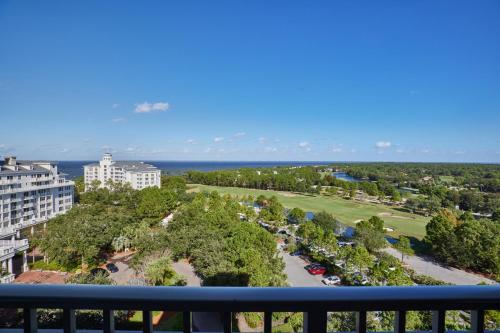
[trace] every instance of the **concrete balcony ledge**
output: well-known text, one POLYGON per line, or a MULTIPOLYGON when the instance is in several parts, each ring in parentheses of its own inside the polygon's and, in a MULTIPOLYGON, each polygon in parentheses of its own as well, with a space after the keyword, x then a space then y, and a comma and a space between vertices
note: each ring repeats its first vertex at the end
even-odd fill
POLYGON ((1 276, 0 279, 0 284, 2 284, 13 283, 15 279, 15 275, 13 274, 7 274, 9 275, 1 276))

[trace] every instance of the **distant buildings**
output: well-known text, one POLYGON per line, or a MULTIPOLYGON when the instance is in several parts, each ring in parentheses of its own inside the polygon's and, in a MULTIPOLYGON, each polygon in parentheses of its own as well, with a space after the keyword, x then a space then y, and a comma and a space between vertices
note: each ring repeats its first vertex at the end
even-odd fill
POLYGON ((28 239, 20 239, 20 229, 31 227, 32 233, 34 225, 45 222, 54 216, 64 213, 72 207, 74 195, 74 182, 66 180, 58 173, 57 166, 54 162, 38 161, 17 161, 15 157, 6 157, 4 163, 0 167, 0 283, 12 282, 16 274, 27 270, 27 259, 28 239))
POLYGON ((94 181, 99 181, 99 187, 109 187, 110 182, 126 183, 130 184, 133 189, 139 190, 148 187, 161 187, 161 171, 154 166, 142 162, 130 161, 113 161, 111 154, 106 153, 100 162, 87 165, 84 166, 84 171, 85 187, 87 191, 94 181))

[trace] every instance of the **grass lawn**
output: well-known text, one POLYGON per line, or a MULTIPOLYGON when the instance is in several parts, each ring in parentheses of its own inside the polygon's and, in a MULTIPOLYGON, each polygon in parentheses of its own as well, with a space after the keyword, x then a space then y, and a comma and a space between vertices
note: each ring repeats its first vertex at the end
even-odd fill
POLYGON ((297 207, 303 210, 313 212, 326 211, 332 214, 346 225, 355 226, 355 221, 363 219, 367 219, 375 215, 381 217, 385 222, 385 226, 394 229, 394 232, 389 234, 396 236, 401 234, 415 237, 421 240, 425 234, 425 226, 431 218, 399 211, 383 205, 368 203, 363 203, 355 201, 343 199, 336 196, 312 195, 306 195, 287 192, 259 190, 251 189, 228 187, 221 187, 193 184, 189 185, 190 191, 217 191, 222 194, 229 194, 233 196, 242 196, 251 194, 255 197, 262 194, 266 196, 275 195, 285 207, 290 208, 297 207))

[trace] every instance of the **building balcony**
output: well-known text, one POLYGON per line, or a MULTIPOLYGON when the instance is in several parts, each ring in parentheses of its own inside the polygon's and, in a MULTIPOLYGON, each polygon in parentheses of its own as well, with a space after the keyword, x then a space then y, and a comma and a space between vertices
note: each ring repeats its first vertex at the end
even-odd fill
POLYGON ((15 250, 13 251, 23 251, 28 249, 29 247, 29 243, 28 239, 24 239, 20 240, 0 240, 0 249, 3 248, 11 248, 15 250))
POLYGON ((11 258, 14 257, 15 253, 15 250, 13 246, 9 245, 4 245, 0 244, 0 261, 3 261, 11 258))
POLYGON ((103 333, 114 333, 114 310, 139 310, 143 312, 143 333, 153 333, 152 311, 165 309, 183 314, 183 332, 193 332, 192 314, 198 312, 215 312, 221 314, 222 332, 226 333, 233 332, 232 321, 232 312, 264 312, 264 333, 272 333, 272 312, 300 312, 304 314, 303 332, 314 333, 327 332, 327 320, 329 312, 354 312, 356 316, 356 333, 367 333, 367 324, 366 320, 368 311, 395 311, 394 333, 405 333, 407 311, 432 311, 432 332, 439 333, 445 332, 445 320, 446 310, 470 310, 472 333, 484 333, 484 311, 500 309, 500 286, 458 286, 376 287, 299 288, 187 287, 155 287, 68 285, 0 285, 0 299, 4 308, 24 309, 24 333, 37 333, 37 309, 49 308, 63 310, 63 318, 61 330, 65 333, 74 333, 76 329, 75 310, 86 309, 102 310, 103 317, 103 333))
POLYGON ((0 284, 4 284, 13 283, 15 279, 15 274, 9 273, 9 274, 1 276, 0 277, 0 284))

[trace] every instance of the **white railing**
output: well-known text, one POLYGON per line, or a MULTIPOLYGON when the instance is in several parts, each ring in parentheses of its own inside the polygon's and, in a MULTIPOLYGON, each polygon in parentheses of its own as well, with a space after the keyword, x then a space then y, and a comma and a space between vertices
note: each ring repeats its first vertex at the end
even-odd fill
POLYGON ((62 180, 58 180, 57 182, 43 185, 31 186, 25 186, 12 189, 13 188, 9 189, 0 190, 0 194, 7 194, 17 192, 25 192, 34 190, 47 189, 62 186, 67 186, 74 185, 74 182, 70 181, 62 180))
POLYGON ((27 247, 29 244, 29 243, 28 239, 24 239, 20 240, 0 240, 0 249, 1 247, 8 248, 13 248, 17 250, 21 248, 27 247))
POLYGON ((2 284, 13 283, 15 279, 15 275, 13 274, 9 274, 0 277, 0 284, 2 284))

